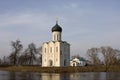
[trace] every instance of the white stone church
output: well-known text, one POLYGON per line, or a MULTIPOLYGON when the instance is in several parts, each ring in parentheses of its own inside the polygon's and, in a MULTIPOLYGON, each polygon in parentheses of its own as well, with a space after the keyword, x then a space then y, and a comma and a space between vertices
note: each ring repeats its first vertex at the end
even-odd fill
POLYGON ((61 38, 62 34, 62 28, 58 25, 58 21, 56 21, 56 25, 52 27, 52 40, 48 42, 44 42, 42 45, 42 67, 59 67, 66 66, 70 66, 70 44, 65 41, 62 41, 62 36, 61 38))

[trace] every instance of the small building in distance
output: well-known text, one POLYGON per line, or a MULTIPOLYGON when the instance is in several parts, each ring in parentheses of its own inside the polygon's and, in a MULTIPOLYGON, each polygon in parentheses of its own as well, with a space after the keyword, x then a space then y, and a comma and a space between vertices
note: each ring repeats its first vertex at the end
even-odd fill
POLYGON ((52 40, 48 42, 44 42, 42 45, 42 67, 57 67, 66 66, 70 66, 70 44, 65 41, 62 41, 62 36, 61 38, 62 34, 62 28, 58 25, 58 21, 56 21, 56 25, 52 27, 52 31, 51 29, 52 33, 52 40))
POLYGON ((75 58, 70 61, 70 65, 73 66, 85 66, 86 64, 86 60, 84 58, 80 57, 81 58, 75 58))

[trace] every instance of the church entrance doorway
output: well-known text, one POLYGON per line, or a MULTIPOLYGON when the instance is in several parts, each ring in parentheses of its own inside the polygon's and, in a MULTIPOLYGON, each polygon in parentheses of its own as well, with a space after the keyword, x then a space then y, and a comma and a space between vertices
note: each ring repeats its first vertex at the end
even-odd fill
POLYGON ((73 63, 73 66, 75 66, 75 63, 73 63))
POLYGON ((49 66, 52 67, 53 65, 53 61, 51 60, 49 60, 49 66))

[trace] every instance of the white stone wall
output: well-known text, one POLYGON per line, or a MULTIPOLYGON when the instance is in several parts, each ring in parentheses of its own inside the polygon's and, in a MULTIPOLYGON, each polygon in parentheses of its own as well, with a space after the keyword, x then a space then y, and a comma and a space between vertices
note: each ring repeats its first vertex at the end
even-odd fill
POLYGON ((60 45, 61 49, 60 47, 61 51, 61 57, 60 55, 61 59, 61 66, 69 66, 70 64, 70 45, 69 44, 65 42, 61 42, 61 47, 60 45))
POLYGON ((70 66, 79 66, 79 63, 71 61, 70 62, 70 66))
POLYGON ((69 60, 70 62, 70 45, 68 43, 64 42, 55 41, 51 41, 49 42, 43 43, 42 48, 42 66, 47 66, 45 67, 50 66, 51 66, 50 63, 51 60, 52 62, 52 66, 57 66, 55 67, 60 66, 69 66, 70 65, 69 60))
POLYGON ((52 41, 61 41, 61 32, 56 32, 56 31, 52 33, 52 41))
POLYGON ((70 66, 85 66, 86 65, 86 61, 80 61, 80 60, 76 58, 70 61, 70 66))
POLYGON ((61 53, 59 52, 59 45, 60 43, 59 42, 53 42, 53 41, 50 41, 49 43, 46 44, 45 42, 42 47, 42 66, 50 66, 50 59, 52 61, 52 66, 60 66, 60 57, 59 57, 59 53, 61 53), (46 48, 46 53, 45 53, 45 48, 46 48), (56 48, 57 48, 57 49, 56 48), (57 51, 56 51, 57 50, 57 51), (45 61, 46 60, 46 61, 45 61))

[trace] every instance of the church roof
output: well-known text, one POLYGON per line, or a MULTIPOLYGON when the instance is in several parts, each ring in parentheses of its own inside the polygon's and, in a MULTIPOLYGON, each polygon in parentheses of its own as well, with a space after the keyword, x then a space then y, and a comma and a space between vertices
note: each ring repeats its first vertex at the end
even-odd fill
POLYGON ((82 57, 80 57, 79 60, 82 61, 87 61, 82 57))
POLYGON ((56 19, 56 25, 52 27, 52 32, 56 31, 61 32, 62 32, 62 28, 58 25, 58 21, 56 19))
POLYGON ((78 62, 79 63, 81 61, 87 61, 82 57, 78 58, 75 58, 71 60, 74 62, 78 62))

